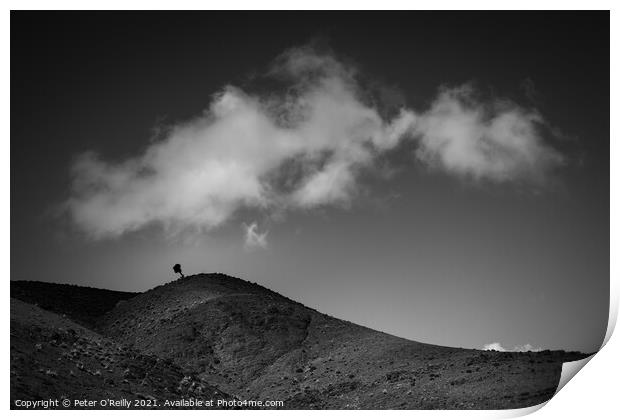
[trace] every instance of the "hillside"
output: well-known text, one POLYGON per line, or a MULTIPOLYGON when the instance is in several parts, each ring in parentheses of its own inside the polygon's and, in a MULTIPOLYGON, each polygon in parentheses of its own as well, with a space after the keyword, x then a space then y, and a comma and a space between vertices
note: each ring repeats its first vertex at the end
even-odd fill
MULTIPOLYGON (((584 357, 581 353, 550 352, 528 353, 503 353, 436 346, 395 337, 322 314, 258 285, 220 274, 200 274, 160 286, 117 303, 92 321, 97 336, 142 357, 168 361, 187 375, 239 399, 264 400, 283 400, 285 408, 399 408, 403 409, 460 408, 492 409, 525 407, 543 402, 552 396, 558 383, 563 362, 584 357)), ((53 300, 55 294, 49 293, 46 298, 53 300)))
POLYGON ((194 397, 209 398, 226 395, 198 378, 186 375, 173 361, 150 355, 145 355, 102 336, 67 319, 16 299, 11 299, 11 366, 10 377, 12 406, 15 399, 28 400, 43 400, 51 398, 90 399, 117 399, 139 400, 157 399, 162 400, 194 397))

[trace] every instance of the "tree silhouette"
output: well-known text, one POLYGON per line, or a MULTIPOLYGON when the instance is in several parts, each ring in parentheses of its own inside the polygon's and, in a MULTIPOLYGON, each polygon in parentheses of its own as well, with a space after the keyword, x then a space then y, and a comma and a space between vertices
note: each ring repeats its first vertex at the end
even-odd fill
POLYGON ((184 278, 184 274, 182 272, 181 265, 177 263, 173 267, 173 271, 181 275, 181 278, 184 278))

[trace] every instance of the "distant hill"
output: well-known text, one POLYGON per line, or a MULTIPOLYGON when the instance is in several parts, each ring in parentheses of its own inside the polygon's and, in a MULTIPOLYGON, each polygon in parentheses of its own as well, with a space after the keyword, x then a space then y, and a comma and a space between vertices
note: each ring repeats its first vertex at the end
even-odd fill
MULTIPOLYGON (((243 400, 283 400, 284 408, 441 409, 473 408, 478 409, 520 408, 541 403, 552 397, 558 384, 563 362, 587 357, 577 352, 548 351, 533 353, 504 353, 437 346, 403 339, 325 315, 256 284, 221 274, 199 274, 166 284, 142 293, 123 296, 99 289, 76 292, 84 301, 100 293, 107 299, 95 310, 84 305, 67 310, 66 305, 53 301, 67 296, 63 285, 49 285, 45 299, 47 308, 62 308, 62 312, 77 320, 86 319, 101 337, 140 355, 169 361, 189 377, 195 378, 218 392, 243 400)), ((42 294, 29 292, 29 282, 22 282, 17 290, 32 303, 42 294)), ((22 377, 33 374, 23 371, 22 377)))
POLYGON ((37 281, 10 281, 10 294, 12 298, 36 305, 43 309, 60 314, 65 314, 73 320, 88 326, 92 325, 103 315, 110 310, 120 301, 130 299, 139 293, 123 292, 64 284, 56 284, 37 281))

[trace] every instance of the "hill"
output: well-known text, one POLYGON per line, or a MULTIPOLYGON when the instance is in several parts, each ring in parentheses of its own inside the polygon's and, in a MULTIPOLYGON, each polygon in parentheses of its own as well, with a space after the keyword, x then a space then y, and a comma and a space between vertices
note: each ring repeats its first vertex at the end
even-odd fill
MULTIPOLYGON (((98 335, 143 357, 169 361, 187 376, 200 380, 207 387, 243 400, 282 400, 285 408, 359 408, 444 409, 465 408, 486 409, 517 408, 538 404, 551 398, 557 386, 563 362, 583 358, 584 354, 553 351, 518 353, 504 353, 437 346, 403 339, 325 315, 258 285, 221 274, 201 274, 184 278, 117 302, 90 323, 98 335)), ((45 299, 55 300, 51 291, 45 299)))

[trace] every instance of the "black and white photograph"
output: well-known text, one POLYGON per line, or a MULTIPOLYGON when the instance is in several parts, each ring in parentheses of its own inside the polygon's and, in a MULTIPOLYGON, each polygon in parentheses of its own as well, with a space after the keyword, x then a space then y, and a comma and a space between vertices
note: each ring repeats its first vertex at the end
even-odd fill
POLYGON ((10 410, 509 410, 540 406, 555 396, 565 365, 595 357, 605 340, 610 311, 610 11, 424 11, 420 10, 266 11, 14 11, 10 11, 10 410))

